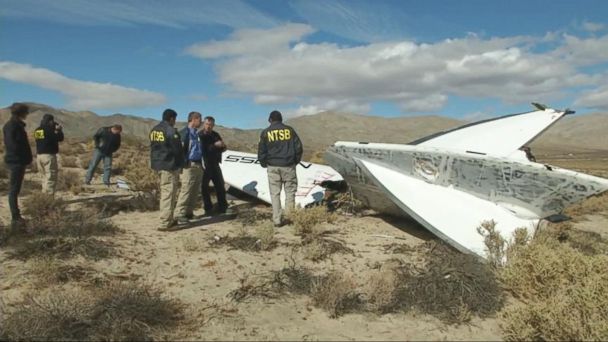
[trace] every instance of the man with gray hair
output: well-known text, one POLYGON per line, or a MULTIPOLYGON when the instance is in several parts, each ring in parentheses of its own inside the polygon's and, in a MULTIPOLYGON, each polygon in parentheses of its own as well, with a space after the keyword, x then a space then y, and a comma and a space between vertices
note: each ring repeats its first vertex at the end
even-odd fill
POLYGON ((275 227, 280 227, 284 224, 282 216, 282 208, 280 198, 281 191, 284 185, 285 191, 285 200, 286 214, 289 214, 295 207, 295 197, 297 189, 297 181, 296 166, 300 163, 303 152, 302 144, 298 136, 293 128, 282 123, 282 114, 276 110, 271 112, 268 120, 271 125, 261 133, 258 149, 258 159, 262 167, 267 168, 269 185, 273 210, 273 221, 275 227))
POLYGON ((197 195, 202 183, 203 171, 203 166, 202 162, 203 156, 202 147, 198 131, 202 122, 202 117, 200 113, 194 111, 189 113, 187 126, 180 131, 180 136, 182 142, 185 164, 181 172, 181 186, 179 196, 177 201, 176 210, 178 224, 184 224, 194 217, 193 211, 196 204, 197 195))

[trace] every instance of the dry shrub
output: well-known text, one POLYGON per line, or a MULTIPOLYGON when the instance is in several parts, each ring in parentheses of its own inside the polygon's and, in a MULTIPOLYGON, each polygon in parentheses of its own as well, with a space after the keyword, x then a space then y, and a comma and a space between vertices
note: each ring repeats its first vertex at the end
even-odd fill
POLYGON ((402 284, 401 282, 404 278, 402 272, 398 269, 402 267, 402 263, 397 260, 390 260, 379 268, 381 269, 371 273, 365 287, 366 299, 369 310, 381 314, 393 312, 400 308, 401 304, 399 300, 399 294, 402 284))
POLYGON ((159 209, 159 202, 155 194, 147 192, 130 192, 128 196, 116 197, 109 201, 104 199, 100 200, 93 200, 86 203, 85 205, 92 210, 98 213, 100 217, 107 218, 123 212, 127 212, 138 211, 142 212, 149 211, 155 211, 159 209))
POLYGON ((353 250, 345 246, 344 242, 319 235, 310 235, 310 237, 303 239, 302 244, 305 258, 312 261, 318 261, 323 260, 336 253, 347 253, 354 254, 353 250))
POLYGON ((315 206, 310 208, 298 209, 293 210, 289 216, 289 220, 293 223, 296 235, 303 235, 310 234, 314 227, 322 223, 334 223, 337 219, 337 214, 328 212, 327 208, 322 206, 315 206))
POLYGON ((60 169, 57 180, 57 191, 68 191, 76 195, 82 192, 83 180, 83 176, 78 172, 74 170, 70 170, 60 169))
POLYGON ((55 256, 66 258, 81 255, 90 258, 97 259, 110 256, 113 252, 111 243, 93 237, 97 236, 112 235, 120 231, 117 227, 110 222, 98 219, 95 213, 86 210, 68 211, 64 202, 47 194, 40 194, 36 196, 31 196, 24 202, 25 208, 24 213, 31 217, 24 229, 4 229, 0 242, 1 246, 12 247, 8 252, 9 256, 21 259, 25 259, 36 256, 55 256))
POLYGON ((9 257, 24 260, 33 257, 56 257, 64 259, 80 256, 95 260, 109 257, 113 255, 113 246, 111 243, 91 237, 78 237, 74 238, 62 237, 41 237, 35 239, 23 241, 12 250, 8 252, 9 257))
POLYGON ((273 249, 279 245, 274 236, 275 232, 271 222, 267 222, 256 226, 253 236, 247 230, 243 229, 237 237, 225 236, 221 237, 217 236, 214 240, 211 241, 211 246, 214 247, 229 246, 229 249, 235 249, 247 251, 268 251, 273 249))
POLYGON ((45 258, 37 258, 32 261, 29 268, 30 272, 36 275, 37 279, 37 285, 41 287, 49 287, 49 285, 60 283, 65 283, 73 281, 80 281, 92 275, 95 271, 90 267, 78 265, 72 265, 55 259, 45 258))
POLYGON ((158 194, 160 190, 160 179, 158 173, 150 168, 149 158, 139 157, 131 159, 125 167, 124 176, 129 182, 131 190, 137 191, 150 192, 156 194, 158 194))
POLYGON ((494 314, 504 306, 504 294, 491 266, 482 262, 475 256, 460 253, 441 243, 430 242, 425 244, 425 254, 426 264, 418 269, 410 270, 403 281, 405 285, 400 294, 400 301, 406 306, 437 317, 447 323, 459 323, 466 322, 471 314, 484 317, 494 314))
POLYGON ((392 243, 383 247, 385 252, 385 253, 398 254, 409 254, 414 253, 416 249, 406 244, 396 243, 392 243))
POLYGON ((237 215, 236 220, 240 222, 244 226, 252 226, 257 225, 264 221, 269 221, 272 217, 272 212, 262 211, 257 210, 254 208, 248 208, 244 209, 237 210, 237 215))
POLYGON ((79 167, 78 159, 77 156, 65 155, 62 154, 60 157, 60 163, 61 167, 65 168, 66 167, 71 168, 75 168, 79 167))
POLYGON ((260 277, 256 277, 252 275, 240 279, 240 287, 230 292, 229 295, 233 301, 241 302, 250 298, 259 297, 271 299, 275 299, 280 297, 284 294, 307 295, 311 293, 314 284, 319 278, 312 273, 309 269, 298 264, 296 261, 292 251, 292 256, 289 265, 278 271, 274 271, 267 275, 260 277))
POLYGON ((314 305, 326 311, 331 318, 336 318, 350 312, 360 310, 363 306, 363 301, 360 293, 358 293, 356 284, 352 277, 338 272, 332 272, 326 277, 318 278, 313 284, 311 296, 314 305))
POLYGON ((489 221, 483 221, 479 227, 477 227, 477 232, 484 237, 485 250, 488 263, 494 267, 501 267, 505 261, 505 253, 507 242, 496 229, 496 223, 493 219, 489 221))
POLYGON ((565 214, 572 217, 572 221, 576 222, 584 218, 585 215, 594 214, 596 215, 599 214, 605 217, 608 217, 608 211, 606 210, 608 207, 608 192, 598 195, 590 197, 581 202, 572 205, 566 208, 564 211, 565 214))
POLYGON ((157 338, 168 329, 176 326, 183 318, 183 305, 174 300, 163 298, 161 291, 147 285, 118 283, 88 292, 60 291, 47 296, 31 297, 19 305, 12 312, 4 313, 1 337, 11 340, 113 340, 125 341, 134 340, 143 341, 157 338))
MULTIPOLYGON (((525 301, 526 305, 509 308, 502 313, 503 322, 502 327, 505 339, 510 340, 605 340, 608 336, 608 274, 608 256, 603 252, 595 254, 586 254, 582 252, 580 246, 575 247, 565 241, 559 231, 540 231, 528 246, 519 250, 517 256, 511 259, 500 273, 504 282, 516 297, 525 301)), ((588 253, 592 248, 582 248, 588 253)), ((577 241, 579 245, 585 241, 577 241)))
POLYGON ((259 277, 254 275, 247 275, 239 280, 239 287, 228 294, 232 301, 243 302, 252 298, 278 299, 282 293, 275 288, 271 280, 266 277, 259 277))

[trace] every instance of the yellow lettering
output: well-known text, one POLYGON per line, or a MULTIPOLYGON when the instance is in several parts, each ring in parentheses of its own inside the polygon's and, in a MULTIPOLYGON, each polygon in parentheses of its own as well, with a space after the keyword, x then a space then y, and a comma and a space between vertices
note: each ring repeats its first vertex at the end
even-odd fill
POLYGON ((290 134, 291 134, 290 130, 288 129, 283 130, 285 131, 284 136, 285 134, 285 140, 290 140, 291 138, 290 134))
POLYGON ((279 140, 285 140, 284 131, 285 130, 279 130, 278 132, 279 140))
POLYGON ((45 130, 39 129, 41 130, 36 130, 34 134, 35 135, 35 139, 36 139, 40 140, 45 138, 44 131, 45 130))
POLYGON ((150 136, 150 140, 153 142, 164 142, 165 140, 164 133, 161 131, 151 131, 150 136))
POLYGON ((268 140, 269 142, 273 142, 275 140, 273 134, 272 135, 273 131, 269 131, 267 134, 268 140))

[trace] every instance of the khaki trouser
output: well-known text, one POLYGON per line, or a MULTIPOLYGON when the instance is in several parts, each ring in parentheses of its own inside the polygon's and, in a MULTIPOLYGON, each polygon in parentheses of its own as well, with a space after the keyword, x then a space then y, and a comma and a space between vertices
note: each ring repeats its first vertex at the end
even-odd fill
POLYGON ((175 211, 178 217, 188 217, 193 215, 193 211, 197 203, 197 197, 200 191, 203 174, 203 170, 201 164, 191 164, 191 166, 182 170, 180 178, 181 182, 181 186, 175 211))
POLYGON ((282 224, 282 212, 280 196, 281 190, 284 185, 285 190, 285 214, 289 214, 295 207, 295 196, 297 189, 297 181, 296 166, 288 166, 284 167, 280 166, 268 166, 267 169, 269 185, 273 210, 273 220, 274 224, 282 224))
POLYGON ((173 222, 173 215, 176 203, 178 192, 180 170, 168 171, 160 170, 160 221, 161 227, 167 228, 171 226, 173 222))
POLYGON ((38 154, 36 158, 37 162, 37 167, 41 177, 42 185, 42 191, 46 193, 54 194, 56 190, 56 184, 58 171, 58 167, 57 158, 56 154, 38 154))

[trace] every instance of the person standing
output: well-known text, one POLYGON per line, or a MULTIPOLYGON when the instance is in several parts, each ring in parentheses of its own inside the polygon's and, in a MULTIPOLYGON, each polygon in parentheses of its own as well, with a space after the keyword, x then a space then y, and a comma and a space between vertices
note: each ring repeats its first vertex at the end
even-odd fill
POLYGON ((179 132, 174 127, 176 121, 177 113, 171 109, 166 109, 162 115, 162 121, 152 129, 149 136, 151 153, 150 157, 151 161, 151 168, 160 174, 160 225, 158 229, 162 231, 170 229, 178 223, 174 219, 174 212, 176 204, 180 171, 183 167, 185 163, 184 152, 179 132))
POLYGON ((103 160, 103 181, 106 186, 110 186, 110 178, 112 163, 112 155, 120 148, 121 142, 122 125, 116 124, 108 127, 103 127, 98 130, 93 137, 95 145, 93 156, 88 168, 85 178, 85 184, 90 185, 91 180, 93 177, 94 172, 101 160, 103 160))
POLYGON ((32 153, 25 128, 26 125, 25 120, 29 112, 28 106, 22 103, 13 103, 10 108, 11 112, 11 117, 3 127, 3 133, 5 148, 5 153, 4 160, 9 172, 9 190, 8 199, 11 215, 13 225, 24 223, 18 204, 18 199, 24 178, 26 168, 33 160, 32 153))
POLYGON ((59 148, 59 142, 64 141, 64 135, 62 130, 62 126, 54 121, 54 116, 50 114, 44 114, 39 127, 34 132, 34 137, 36 142, 37 154, 36 158, 38 171, 42 179, 42 191, 46 193, 55 194, 58 170, 57 155, 59 148))
POLYGON ((188 220, 194 218, 193 210, 195 206, 198 191, 201 187, 203 172, 202 158, 203 158, 202 148, 198 131, 202 122, 202 117, 200 113, 196 112, 190 112, 188 116, 188 124, 180 132, 185 164, 181 172, 181 186, 175 211, 176 211, 178 223, 181 224, 188 223, 188 220))
POLYGON ((285 190, 285 214, 289 214, 295 207, 295 196, 297 189, 297 181, 296 166, 300 163, 303 152, 302 144, 297 134, 293 128, 282 123, 282 114, 276 110, 271 112, 268 119, 270 126, 262 131, 258 147, 258 159, 262 167, 267 168, 269 186, 273 211, 273 222, 275 227, 279 227, 284 224, 280 196, 283 185, 285 190))
POLYGON ((212 180, 217 199, 217 214, 223 214, 228 212, 228 204, 226 200, 226 194, 225 185, 222 172, 220 166, 222 159, 222 154, 227 148, 219 133, 213 130, 215 125, 215 119, 211 116, 205 116, 203 123, 203 128, 199 133, 203 150, 204 170, 202 181, 201 190, 205 212, 205 216, 212 215, 213 207, 209 190, 209 184, 212 180))

